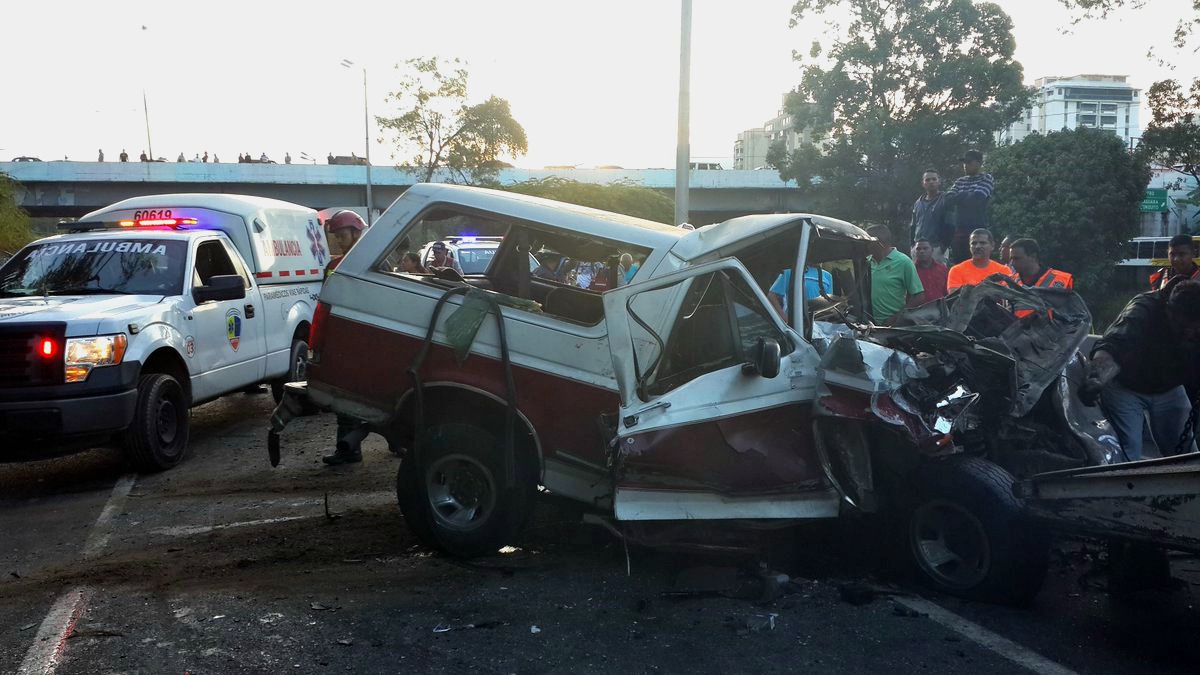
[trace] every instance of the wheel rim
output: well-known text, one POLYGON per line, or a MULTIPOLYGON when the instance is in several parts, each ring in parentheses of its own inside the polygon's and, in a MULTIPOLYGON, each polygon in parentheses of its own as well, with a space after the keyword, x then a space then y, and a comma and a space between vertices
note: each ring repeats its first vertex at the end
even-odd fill
POLYGON ((157 413, 156 430, 161 446, 168 447, 176 440, 179 430, 178 410, 174 401, 169 398, 165 397, 159 401, 157 413))
POLYGON ((307 349, 297 349, 296 359, 293 365, 293 376, 291 380, 295 382, 304 381, 306 378, 307 349))
POLYGON ((426 490, 432 514, 440 526, 457 531, 470 531, 482 526, 494 511, 496 502, 496 486, 491 470, 476 459, 466 455, 454 454, 440 457, 431 465, 426 473, 426 490))
POLYGON ((976 586, 986 578, 990 567, 990 549, 986 532, 981 521, 966 509, 947 500, 933 500, 921 504, 913 513, 910 523, 910 543, 914 557, 923 572, 940 585, 957 590, 965 590, 976 586))

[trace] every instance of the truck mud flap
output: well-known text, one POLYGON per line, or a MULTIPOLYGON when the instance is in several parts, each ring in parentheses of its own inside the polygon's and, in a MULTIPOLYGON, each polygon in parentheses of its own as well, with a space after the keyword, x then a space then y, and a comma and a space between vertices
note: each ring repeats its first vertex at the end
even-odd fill
POLYGON ((1151 543, 1174 549, 1200 552, 1200 452, 1183 455, 1105 466, 1074 469, 1039 474, 1016 484, 1013 489, 1024 502, 1031 515, 1058 530, 1073 534, 1124 539, 1151 543))
POLYGON ((284 385, 284 391, 282 399, 273 412, 271 418, 267 441, 269 459, 272 467, 277 467, 280 461, 281 453, 281 433, 294 418, 302 416, 307 408, 312 405, 308 397, 307 382, 291 382, 284 385))

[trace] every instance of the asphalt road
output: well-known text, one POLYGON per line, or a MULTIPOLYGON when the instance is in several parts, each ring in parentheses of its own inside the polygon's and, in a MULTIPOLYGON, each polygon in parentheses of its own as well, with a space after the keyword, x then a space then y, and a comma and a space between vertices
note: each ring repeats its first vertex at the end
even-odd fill
POLYGON ((857 524, 821 524, 771 538, 759 554, 713 556, 625 547, 601 529, 580 523, 575 510, 547 501, 515 549, 469 563, 444 558, 416 545, 395 505, 393 489, 397 461, 376 438, 367 440, 364 464, 332 470, 319 464, 336 427, 328 414, 299 420, 288 429, 283 465, 273 470, 266 461, 265 426, 270 397, 237 395, 194 410, 192 449, 184 464, 162 475, 130 475, 117 452, 100 450, 51 461, 0 467, 0 673, 33 672, 498 672, 935 672, 1152 673, 1194 672, 1200 613, 1191 594, 1200 582, 1200 561, 1175 559, 1172 568, 1186 588, 1112 601, 1095 571, 1096 549, 1062 542, 1050 580, 1032 608, 1015 609, 933 596, 887 577, 867 528, 857 524), (793 579, 778 595, 768 593, 751 571, 761 562, 793 579))

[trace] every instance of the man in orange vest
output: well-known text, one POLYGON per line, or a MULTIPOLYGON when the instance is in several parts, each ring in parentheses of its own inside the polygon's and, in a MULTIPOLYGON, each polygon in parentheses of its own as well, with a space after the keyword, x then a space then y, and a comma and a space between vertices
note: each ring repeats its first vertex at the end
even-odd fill
POLYGON ((1024 287, 1053 288, 1073 290, 1073 278, 1071 274, 1041 265, 1039 246, 1035 240, 1027 238, 1022 238, 1012 242, 1010 264, 1014 272, 1014 278, 1024 287))
POLYGON ((1200 266, 1196 266, 1195 259, 1197 254, 1195 242, 1191 236, 1186 234, 1179 234, 1172 237, 1168 244, 1168 255, 1170 266, 1161 268, 1149 276, 1151 290, 1161 290, 1172 277, 1179 276, 1194 280, 1200 279, 1200 266))
POLYGON ((949 270, 947 282, 947 291, 952 292, 962 286, 976 285, 993 275, 998 274, 1008 277, 1013 273, 1008 267, 997 262, 991 258, 994 242, 990 231, 982 227, 971 232, 969 239, 971 258, 955 265, 949 270))
MULTIPOLYGON (((1039 248, 1035 239, 1021 238, 1011 242, 1010 265, 1014 271, 1013 277, 1020 285, 1031 288, 1051 288, 1073 290, 1073 278, 1071 274, 1041 265, 1039 248)), ((1033 314, 1034 309, 1018 308, 1014 310, 1014 315, 1020 318, 1033 314)))

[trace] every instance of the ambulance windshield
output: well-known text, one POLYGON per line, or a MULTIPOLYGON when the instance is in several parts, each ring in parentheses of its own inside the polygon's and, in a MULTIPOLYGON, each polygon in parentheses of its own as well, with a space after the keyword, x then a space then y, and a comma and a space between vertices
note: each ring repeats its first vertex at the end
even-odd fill
POLYGON ((132 294, 175 295, 182 293, 187 250, 187 242, 152 239, 106 239, 98 240, 54 241, 27 247, 0 269, 0 297, 13 297, 37 295, 132 294))

